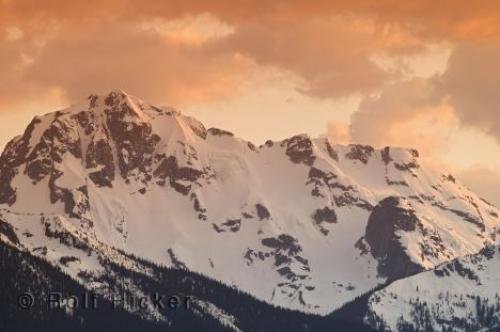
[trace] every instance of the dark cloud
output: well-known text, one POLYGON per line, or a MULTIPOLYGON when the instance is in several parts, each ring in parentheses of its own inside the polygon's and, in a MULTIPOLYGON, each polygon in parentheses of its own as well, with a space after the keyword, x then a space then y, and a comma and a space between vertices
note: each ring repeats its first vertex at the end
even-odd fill
POLYGON ((377 48, 369 22, 360 21, 353 18, 336 16, 299 22, 285 19, 258 24, 244 24, 237 27, 236 32, 213 46, 219 49, 226 49, 232 52, 237 52, 254 59, 259 65, 279 67, 283 70, 290 71, 302 78, 304 83, 298 90, 308 94, 319 97, 340 97, 359 92, 369 92, 379 87, 389 76, 371 61, 370 57, 377 48))
POLYGON ((464 124, 481 130, 493 136, 500 142, 500 95, 499 91, 500 83, 500 44, 480 43, 467 43, 456 47, 451 56, 447 70, 440 80, 442 94, 448 96, 449 101, 464 124))
POLYGON ((100 92, 119 87, 150 100, 178 102, 184 98, 196 101, 226 93, 237 85, 237 81, 245 74, 245 64, 241 62, 230 53, 220 53, 207 56, 202 47, 195 45, 185 45, 181 42, 163 37, 158 34, 138 29, 127 25, 117 24, 106 27, 99 25, 78 27, 57 36, 50 40, 37 56, 36 60, 26 71, 26 78, 41 85, 59 87, 65 91, 69 98, 73 100, 93 91, 100 92))
MULTIPOLYGON (((94 76, 103 74, 98 80, 103 85, 122 85, 125 78, 115 71, 111 73, 104 68, 109 58, 104 52, 121 56, 116 65, 107 63, 110 67, 133 75, 132 89, 151 84, 151 90, 159 90, 159 77, 147 67, 173 66, 171 61, 176 61, 183 70, 172 71, 156 68, 164 77, 166 90, 172 87, 170 80, 184 80, 191 85, 195 95, 199 94, 196 78, 205 76, 204 67, 209 71, 207 81, 214 73, 213 65, 218 65, 222 72, 230 71, 221 61, 239 53, 262 65, 274 66, 293 73, 303 80, 301 91, 318 97, 337 97, 359 92, 368 92, 380 86, 389 76, 371 62, 373 54, 379 52, 419 52, 428 40, 467 38, 474 32, 479 37, 498 35, 498 2, 485 2, 480 6, 464 1, 444 1, 437 4, 432 1, 410 2, 379 1, 375 7, 371 1, 316 1, 294 0, 261 1, 227 0, 197 1, 191 0, 169 1, 107 0, 69 1, 55 0, 3 0, 0 4, 0 33, 6 37, 6 28, 14 26, 23 31, 23 42, 14 46, 4 39, 0 43, 3 55, 0 65, 6 81, 11 82, 10 88, 1 84, 0 96, 4 99, 16 97, 12 90, 34 91, 56 85, 74 95, 76 88, 91 84, 82 82, 90 77, 78 68, 95 71, 94 76), (204 13, 209 13, 235 27, 235 33, 208 47, 209 53, 200 53, 200 49, 179 51, 177 45, 132 30, 137 24, 157 19, 170 20, 204 13), (71 67, 81 77, 80 82, 71 82, 66 73, 51 66, 43 68, 49 55, 54 57, 61 68, 71 67), (36 71, 20 70, 21 55, 32 58, 36 71), (131 69, 126 67, 143 65, 144 81, 140 81, 139 73, 130 73, 131 69), (193 81, 171 77, 179 72, 189 74, 193 81), (152 51, 163 52, 164 62, 152 51), (85 64, 79 53, 87 55, 89 61, 85 64), (34 49, 43 44, 43 50, 39 55, 34 49), (132 49, 132 44, 139 48, 144 46, 144 52, 132 49), (128 51, 124 48, 128 38, 131 45, 128 51), (17 46, 6 55, 4 50, 17 46), (96 38, 96 48, 90 45, 96 38), (188 69, 187 59, 193 68, 188 69), (106 43, 117 48, 105 47, 106 43), (199 75, 190 75, 197 70, 199 75)), ((181 82, 179 89, 190 90, 181 82)), ((226 61, 230 68, 234 61, 226 61)))
POLYGON ((207 1, 188 0, 178 1, 98 0, 74 1, 50 0, 0 0, 0 102, 4 104, 38 98, 57 89, 71 100, 92 92, 119 87, 157 102, 173 103, 206 100, 235 94, 256 67, 273 68, 293 75, 298 78, 297 90, 314 97, 335 98, 362 93, 364 97, 380 90, 380 96, 366 98, 353 118, 352 139, 382 141, 389 131, 431 108, 439 107, 445 98, 464 124, 475 127, 500 139, 499 94, 495 92, 500 71, 498 63, 500 35, 500 4, 496 1, 429 1, 407 2, 383 0, 376 3, 367 0, 333 1, 280 0, 274 1, 217 0, 207 1), (424 52, 428 45, 442 41, 455 45, 447 71, 442 77, 425 80, 402 81, 399 72, 386 72, 373 63, 373 56, 380 54, 413 56, 424 52), (139 29, 142 23, 163 22, 204 14, 209 12, 216 20, 233 28, 233 33, 195 43, 165 36, 160 31, 139 29), (12 39, 12 29, 16 29, 22 34, 12 39))
MULTIPOLYGON (((428 78, 419 78, 405 81, 401 81, 385 86, 378 97, 366 97, 361 103, 358 110, 352 117, 351 134, 354 141, 369 142, 380 145, 393 144, 401 144, 410 134, 401 124, 430 112, 446 112, 444 106, 449 106, 463 126, 470 127, 490 135, 500 142, 500 95, 497 90, 500 85, 500 66, 497 61, 500 57, 500 45, 482 42, 468 42, 455 47, 450 56, 447 67, 442 75, 438 75, 428 78)), ((415 127, 413 131, 423 131, 424 127, 415 127)), ((421 145, 422 141, 418 137, 414 145, 421 145)), ((442 137, 443 141, 447 139, 446 135, 442 137)), ((437 139, 435 145, 440 145, 437 139)))
MULTIPOLYGON (((432 79, 414 79, 387 85, 380 94, 374 97, 367 97, 361 101, 358 111, 353 114, 351 121, 351 134, 354 141, 373 144, 378 146, 393 144, 399 145, 404 141, 405 137, 411 134, 405 130, 402 132, 397 130, 400 124, 411 121, 426 112, 434 112, 436 107, 440 105, 442 97, 438 92, 432 79)), ((422 128, 415 128, 416 132, 422 128)))

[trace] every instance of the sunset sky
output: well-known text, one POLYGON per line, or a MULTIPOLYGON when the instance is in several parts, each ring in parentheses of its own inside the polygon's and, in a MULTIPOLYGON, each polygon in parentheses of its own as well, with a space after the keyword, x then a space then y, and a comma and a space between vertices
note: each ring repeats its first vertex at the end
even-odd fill
POLYGON ((497 1, 365 1, 361 0, 337 1, 277 0, 273 1, 217 0, 212 1, 118 0, 0 0, 0 146, 22 131, 34 115, 63 108, 92 94, 120 89, 158 105, 173 106, 201 120, 207 127, 216 126, 233 131, 240 137, 261 145, 266 139, 281 139, 303 132, 313 136, 328 135, 338 143, 359 142, 377 146, 393 145, 418 148, 427 161, 447 167, 473 189, 500 206, 500 5, 497 1))

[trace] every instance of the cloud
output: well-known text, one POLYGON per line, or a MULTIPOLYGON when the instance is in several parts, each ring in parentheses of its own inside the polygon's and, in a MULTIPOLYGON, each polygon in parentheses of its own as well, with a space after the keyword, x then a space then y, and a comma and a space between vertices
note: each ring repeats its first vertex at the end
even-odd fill
POLYGON ((464 171, 458 174, 458 176, 468 187, 484 196, 482 197, 498 207, 500 207, 500 168, 491 166, 475 166, 464 171))
POLYGON ((454 11, 449 10, 450 3, 436 5, 430 1, 394 5, 392 1, 380 1, 376 7, 368 1, 268 1, 218 0, 148 1, 147 5, 137 0, 38 1, 32 0, 3 0, 0 4, 0 67, 4 77, 0 84, 0 99, 4 102, 21 98, 37 98, 55 88, 60 89, 70 97, 84 95, 95 83, 99 89, 105 86, 120 87, 156 97, 164 95, 163 101, 186 99, 217 98, 237 91, 238 82, 244 81, 250 64, 273 67, 296 75, 301 83, 296 87, 300 91, 315 97, 335 98, 357 93, 371 93, 393 78, 371 60, 379 52, 414 54, 422 52, 429 40, 466 38, 468 34, 460 33, 465 27, 476 32, 477 36, 495 36, 497 18, 493 3, 480 7, 466 3, 454 4, 454 11), (146 26, 150 28, 137 31, 136 27, 146 26))
POLYGON ((242 85, 263 68, 278 70, 296 78, 296 89, 304 94, 319 98, 337 98, 353 95, 366 97, 352 120, 352 139, 364 141, 406 143, 411 136, 420 141, 432 133, 419 134, 416 126, 424 126, 448 104, 464 125, 475 127, 500 139, 498 112, 500 101, 495 89, 499 82, 500 68, 495 61, 500 54, 500 3, 486 0, 480 4, 463 1, 441 1, 397 2, 386 0, 378 1, 376 5, 366 0, 338 1, 246 1, 242 0, 182 1, 163 1, 111 0, 66 1, 58 0, 2 0, 0 6, 0 100, 3 105, 49 97, 56 91, 71 100, 96 92, 118 87, 159 103, 179 104, 224 98, 237 95, 242 85), (398 61, 426 54, 430 45, 443 43, 455 46, 444 75, 424 80, 409 77, 398 61), (385 68, 374 60, 383 56, 394 60, 397 68, 385 68), (405 135, 397 133, 410 129, 405 135))
POLYGON ((351 143, 351 139, 349 127, 347 124, 337 121, 333 121, 333 120, 327 123, 327 135, 331 142, 335 144, 341 144, 345 145, 351 143))
POLYGON ((260 22, 252 22, 239 25, 233 34, 213 45, 217 49, 223 49, 243 54, 253 59, 259 64, 265 66, 272 66, 294 73, 303 80, 303 84, 297 88, 304 93, 319 97, 340 97, 361 92, 369 92, 379 87, 387 78, 387 74, 376 65, 370 58, 378 46, 374 37, 374 28, 372 22, 346 17, 335 16, 329 17, 315 18, 300 22, 300 29, 290 29, 298 22, 285 18, 260 22))
POLYGON ((451 127, 454 121, 454 115, 442 102, 442 97, 432 80, 421 78, 417 78, 386 85, 379 95, 365 98, 361 102, 358 109, 352 116, 350 130, 353 141, 379 146, 392 145, 416 147, 430 152, 440 148, 439 142, 447 140, 442 129, 451 127))
POLYGON ((439 142, 447 143, 449 137, 443 133, 451 130, 457 125, 474 129, 493 137, 500 143, 500 95, 497 90, 500 85, 500 67, 498 63, 500 56, 500 45, 495 43, 475 42, 467 42, 454 47, 449 58, 446 68, 443 72, 426 78, 417 78, 395 82, 384 87, 378 96, 368 96, 363 99, 357 111, 352 115, 351 134, 355 141, 370 142, 374 144, 412 144, 416 146, 439 146, 439 142), (422 119, 431 114, 440 115, 442 126, 436 126, 437 122, 414 122, 418 118, 422 119), (435 144, 425 144, 430 138, 435 144), (412 126, 404 125, 412 122, 412 126), (433 126, 435 131, 429 131, 433 126), (415 137, 414 143, 410 138, 415 137))
MULTIPOLYGON (((36 88, 55 87, 65 90, 70 98, 88 93, 88 87, 96 85, 97 89, 110 85, 138 92, 147 97, 158 94, 159 90, 184 99, 217 97, 225 93, 235 93, 238 79, 248 75, 242 68, 243 62, 295 74, 301 83, 297 88, 304 93, 325 98, 340 97, 355 93, 372 91, 381 85, 388 76, 370 58, 375 48, 379 47, 374 36, 375 28, 372 21, 336 15, 318 15, 302 20, 299 29, 289 29, 296 24, 297 15, 292 6, 283 12, 276 12, 276 16, 254 16, 254 8, 243 9, 251 18, 240 19, 240 12, 231 6, 225 9, 215 3, 213 7, 179 5, 178 7, 154 3, 155 12, 136 7, 136 2, 130 1, 130 8, 137 8, 135 13, 120 8, 107 12, 102 7, 114 5, 112 0, 96 6, 92 15, 84 16, 94 7, 78 2, 74 6, 49 0, 44 6, 26 1, 16 1, 7 7, 3 30, 8 31, 0 45, 8 44, 15 48, 7 61, 0 63, 3 69, 21 78, 12 85, 12 89, 25 90, 28 83, 36 88), (11 62, 20 62, 19 54, 24 54, 31 59, 33 65, 15 69, 11 62), (12 43, 12 30, 23 36, 22 42, 12 43), (217 13, 209 15, 203 12, 205 8, 217 13), (144 73, 142 80, 136 71, 144 73)), ((12 99, 17 98, 10 90, 0 89, 0 96, 12 99)))
POLYGON ((126 24, 115 24, 107 26, 101 22, 90 22, 84 25, 72 25, 61 27, 38 48, 19 50, 14 43, 5 43, 9 47, 1 49, 0 54, 4 74, 0 80, 0 96, 3 100, 24 98, 54 89, 60 89, 69 100, 80 99, 91 93, 107 91, 118 87, 152 101, 178 103, 185 99, 194 102, 222 96, 237 89, 239 80, 243 79, 252 64, 248 60, 229 52, 208 54, 204 51, 203 44, 193 44, 178 38, 170 38, 159 33, 126 24), (32 61, 25 64, 22 55, 26 51, 26 57, 33 57, 32 61))
POLYGON ((473 127, 493 136, 500 142, 500 67, 499 63, 500 55, 500 45, 485 43, 467 43, 456 47, 449 60, 448 68, 439 81, 441 93, 448 96, 450 105, 454 108, 464 125, 473 127))

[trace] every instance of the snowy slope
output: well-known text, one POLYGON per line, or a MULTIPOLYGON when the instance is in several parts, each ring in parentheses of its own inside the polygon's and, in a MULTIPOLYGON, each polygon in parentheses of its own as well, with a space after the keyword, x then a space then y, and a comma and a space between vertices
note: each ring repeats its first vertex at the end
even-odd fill
POLYGON ((173 109, 155 107, 121 91, 114 91, 105 96, 91 96, 86 100, 67 109, 34 118, 23 135, 10 141, 0 159, 0 204, 3 218, 14 227, 21 244, 57 264, 64 255, 78 256, 79 261, 64 268, 75 277, 103 269, 98 260, 56 236, 50 229, 73 233, 76 239, 123 262, 122 251, 159 264, 198 272, 239 288, 273 304, 310 312, 327 313, 380 284, 414 274, 461 256, 476 253, 489 243, 494 244, 499 212, 448 174, 421 166, 417 151, 398 148, 375 149, 369 146, 354 145, 344 146, 302 135, 257 147, 221 129, 205 129, 201 123, 173 109))
POLYGON ((500 251, 498 246, 488 246, 479 253, 454 260, 449 263, 444 264, 433 270, 424 272, 409 278, 399 280, 387 287, 374 293, 369 300, 369 312, 365 318, 366 322, 379 328, 383 326, 392 331, 398 331, 411 328, 416 331, 439 331, 443 330, 464 331, 487 331, 500 327, 500 251))

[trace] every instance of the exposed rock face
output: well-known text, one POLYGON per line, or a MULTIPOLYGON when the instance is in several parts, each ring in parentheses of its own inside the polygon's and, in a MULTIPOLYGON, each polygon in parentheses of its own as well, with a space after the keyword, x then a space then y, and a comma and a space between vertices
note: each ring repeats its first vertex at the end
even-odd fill
POLYGON ((464 220, 475 225, 479 228, 481 232, 485 232, 485 227, 480 213, 477 217, 469 213, 448 207, 445 206, 442 202, 434 201, 433 200, 433 205, 443 210, 448 211, 460 217, 464 220))
POLYGON ((454 260, 454 261, 443 266, 433 271, 436 276, 441 277, 445 276, 449 276, 454 273, 458 274, 460 276, 476 282, 478 285, 482 285, 476 273, 472 269, 468 268, 461 263, 460 260, 454 260))
POLYGON ((423 270, 421 266, 411 261, 410 257, 406 254, 405 249, 406 249, 400 241, 399 232, 414 232, 419 226, 419 220, 412 209, 399 197, 388 197, 380 202, 375 207, 369 217, 365 237, 366 241, 369 245, 373 256, 378 260, 378 271, 380 275, 385 277, 391 281, 396 279, 414 274, 423 270))
MULTIPOLYGON (((476 209, 475 214, 469 212, 465 212, 448 206, 442 201, 437 198, 436 196, 432 195, 421 195, 416 197, 416 199, 423 203, 423 202, 427 202, 440 209, 444 211, 447 211, 452 213, 466 221, 478 227, 481 232, 485 232, 484 220, 481 213, 476 209)), ((473 199, 469 197, 469 203, 474 207, 478 205, 473 199)))
POLYGON ((161 185, 165 185, 165 179, 169 178, 169 183, 175 190, 184 195, 186 195, 190 192, 192 185, 188 184, 181 183, 181 181, 184 181, 192 183, 199 179, 203 174, 203 172, 189 167, 179 167, 176 158, 173 156, 165 157, 163 154, 160 158, 160 161, 159 165, 153 173, 156 178, 160 179, 157 183, 161 185))
POLYGON ((325 197, 325 193, 322 192, 321 188, 326 187, 330 188, 334 186, 334 181, 337 177, 336 175, 330 172, 328 174, 319 169, 315 168, 316 167, 311 167, 309 171, 307 184, 312 184, 315 186, 311 192, 312 195, 318 197, 325 197))
POLYGON ((399 153, 394 158, 391 154, 391 147, 386 147, 379 152, 385 165, 385 180, 388 185, 393 186, 410 187, 405 174, 408 174, 414 178, 418 178, 417 171, 420 167, 418 160, 419 155, 417 150, 411 149, 396 151, 399 153))
POLYGON ((331 145, 328 141, 326 141, 326 145, 327 151, 329 155, 333 160, 338 161, 339 161, 339 157, 338 154, 331 145))
POLYGON ((227 232, 228 231, 232 232, 236 232, 240 229, 241 225, 241 219, 230 219, 218 225, 214 223, 212 225, 215 231, 219 233, 227 232))
POLYGON ((284 251, 289 255, 294 255, 300 252, 302 248, 298 244, 296 239, 286 234, 282 234, 275 238, 266 238, 261 241, 264 246, 282 251, 284 251))
MULTIPOLYGON (((270 257, 274 257, 274 266, 282 268, 285 264, 289 269, 289 266, 294 260, 302 265, 307 272, 308 268, 308 261, 300 256, 302 249, 297 240, 289 235, 285 234, 280 234, 279 236, 272 238, 265 238, 261 240, 264 249, 261 251, 248 250, 245 256, 249 264, 253 263, 254 259, 264 260, 270 257)), ((298 276, 294 274, 287 273, 285 277, 290 280, 304 279, 305 277, 298 276)), ((278 272, 283 275, 279 269, 278 272)))
POLYGON ((342 184, 338 179, 337 175, 331 172, 325 172, 312 166, 309 171, 308 178, 306 184, 314 186, 311 192, 311 196, 323 198, 332 197, 337 207, 350 206, 355 206, 367 210, 371 210, 372 206, 368 201, 360 197, 359 193, 354 186, 342 184))
POLYGON ((385 148, 381 150, 381 155, 383 162, 384 160, 385 165, 388 165, 392 160, 391 156, 390 155, 390 147, 385 147, 385 148))
POLYGON ((337 221, 337 216, 334 210, 329 207, 325 207, 321 209, 317 209, 313 215, 313 218, 316 223, 320 228, 321 232, 325 235, 328 235, 329 231, 329 230, 326 229, 320 224, 325 223, 336 223, 337 221))
MULTIPOLYGON (((47 178, 50 191, 50 199, 52 203, 63 202, 66 213, 73 217, 82 217, 89 204, 85 199, 87 189, 83 184, 76 188, 66 188, 58 184, 63 175, 64 159, 70 155, 86 167, 88 179, 96 186, 112 188, 118 174, 127 184, 131 181, 149 184, 155 177, 158 184, 164 185, 167 178, 173 189, 187 196, 192 185, 186 182, 194 182, 201 177, 203 172, 193 167, 179 166, 176 157, 156 152, 161 139, 153 130, 150 122, 143 113, 145 105, 137 103, 121 91, 114 91, 103 98, 93 95, 88 98, 86 108, 77 112, 72 111, 60 111, 32 121, 22 136, 11 141, 0 158, 0 204, 4 203, 12 205, 16 202, 16 192, 11 183, 17 174, 24 173, 36 184, 47 178), (38 142, 31 139, 35 134, 39 137, 38 142)), ((206 131, 202 125, 189 119, 186 123, 196 136, 206 137, 206 131)), ((196 150, 192 147, 183 143, 188 165, 197 159, 196 150)), ((178 113, 151 107, 149 111, 158 116, 175 117, 178 113)))
POLYGON ((5 236, 10 242, 14 244, 18 244, 20 243, 15 231, 12 226, 8 223, 0 219, 0 234, 5 236))
POLYGON ((346 154, 346 158, 353 160, 357 160, 362 162, 363 164, 367 164, 370 158, 374 152, 375 151, 373 147, 364 145, 354 144, 350 144, 351 150, 346 154))
POLYGON ((144 122, 140 122, 136 121, 136 112, 125 102, 118 105, 115 104, 113 109, 106 110, 107 118, 107 126, 109 129, 111 139, 114 141, 118 156, 118 162, 120 173, 123 179, 129 179, 129 176, 134 176, 145 183, 149 181, 149 177, 141 177, 141 175, 150 173, 153 160, 153 153, 155 150, 156 144, 160 141, 160 137, 152 132, 151 124, 144 122))
MULTIPOLYGON (((8 153, 4 153, 0 159, 0 166, 3 171, 0 174, 0 203, 4 204, 13 205, 16 201, 16 191, 12 188, 11 183, 12 180, 16 174, 16 170, 13 162, 9 159, 8 153)), ((18 141, 11 141, 7 146, 5 151, 11 151, 16 150, 16 146, 18 141)))
POLYGON ((207 132, 208 132, 208 134, 215 136, 226 136, 233 137, 234 135, 234 134, 228 131, 217 128, 209 128, 207 132))
POLYGON ((34 148, 29 145, 36 127, 40 125, 41 121, 39 118, 34 118, 22 136, 11 141, 6 147, 0 159, 0 204, 5 203, 11 205, 16 202, 16 193, 11 183, 14 177, 21 172, 25 174, 36 184, 51 174, 54 170, 54 163, 60 163, 64 154, 69 151, 76 158, 81 158, 81 152, 79 139, 74 137, 74 128, 62 121, 58 119, 61 114, 57 112, 53 115, 54 118, 50 126, 44 130, 38 142, 35 142, 34 148))
POLYGON ((115 169, 112 148, 106 140, 102 139, 91 143, 90 143, 87 150, 86 161, 86 166, 88 169, 92 169, 96 168, 100 170, 89 173, 89 177, 97 186, 102 187, 106 186, 108 187, 112 187, 112 183, 115 177, 115 169))
POLYGON ((418 163, 418 159, 419 155, 418 151, 414 149, 411 149, 407 151, 409 151, 410 155, 407 161, 405 162, 398 163, 394 163, 395 168, 401 171, 406 171, 410 172, 415 169, 417 169, 420 167, 418 163))
POLYGON ((281 234, 276 237, 265 238, 261 240, 262 250, 248 249, 245 254, 244 257, 248 265, 253 265, 260 261, 265 261, 272 258, 276 273, 284 280, 277 285, 281 293, 290 297, 298 294, 299 302, 303 305, 307 305, 304 299, 304 294, 315 289, 308 284, 310 268, 308 260, 302 256, 302 248, 299 244, 297 239, 287 234, 281 234))
POLYGON ((267 208, 263 205, 259 203, 256 205, 257 214, 260 220, 266 220, 270 219, 271 215, 267 208))
POLYGON ((282 146, 286 146, 286 153, 292 162, 297 163, 303 163, 307 165, 312 165, 316 157, 313 154, 313 145, 310 138, 305 135, 296 135, 289 139, 283 141, 282 146))

